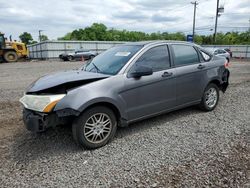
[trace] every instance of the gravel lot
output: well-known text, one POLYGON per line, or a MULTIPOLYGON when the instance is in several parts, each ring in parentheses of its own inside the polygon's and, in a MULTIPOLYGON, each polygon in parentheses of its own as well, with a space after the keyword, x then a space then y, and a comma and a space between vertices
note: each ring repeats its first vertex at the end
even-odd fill
POLYGON ((70 126, 60 127, 41 134, 32 134, 24 129, 21 114, 21 106, 18 101, 27 86, 39 77, 54 71, 71 69, 81 66, 81 62, 46 62, 30 62, 7 64, 0 64, 0 171, 0 187, 250 187, 250 144, 250 61, 232 62, 230 66, 231 74, 230 86, 225 94, 221 94, 219 105, 213 112, 205 113, 200 111, 195 107, 191 107, 134 124, 128 127, 119 129, 115 138, 111 143, 104 147, 96 150, 86 151, 79 149, 73 141, 70 126))

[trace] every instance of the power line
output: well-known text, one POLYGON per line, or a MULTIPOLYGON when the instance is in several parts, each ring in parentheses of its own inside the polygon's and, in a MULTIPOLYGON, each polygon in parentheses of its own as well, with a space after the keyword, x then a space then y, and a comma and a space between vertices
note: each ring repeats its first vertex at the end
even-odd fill
POLYGON ((185 8, 191 4, 187 4, 187 5, 182 6, 170 9, 166 10, 167 11, 169 12, 178 10, 179 9, 185 8))

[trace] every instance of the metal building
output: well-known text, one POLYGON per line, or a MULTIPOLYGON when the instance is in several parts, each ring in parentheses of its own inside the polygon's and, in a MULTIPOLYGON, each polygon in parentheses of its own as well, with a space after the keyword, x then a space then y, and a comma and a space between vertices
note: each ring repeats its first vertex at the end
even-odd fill
POLYGON ((99 53, 108 49, 116 45, 122 44, 125 42, 107 41, 44 41, 44 42, 28 45, 29 53, 29 57, 33 59, 53 59, 58 58, 60 54, 65 53, 72 53, 76 50, 81 49, 95 51, 99 53))

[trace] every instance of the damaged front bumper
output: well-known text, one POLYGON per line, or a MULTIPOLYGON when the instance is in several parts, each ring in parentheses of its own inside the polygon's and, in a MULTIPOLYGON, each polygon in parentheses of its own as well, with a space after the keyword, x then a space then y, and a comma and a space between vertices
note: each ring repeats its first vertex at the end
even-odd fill
POLYGON ((42 132, 46 130, 48 128, 56 125, 57 123, 58 125, 58 119, 56 116, 56 114, 49 114, 37 112, 26 109, 24 109, 23 112, 23 120, 27 130, 31 131, 32 132, 42 132))
POLYGON ((55 127, 55 126, 60 124, 64 124, 67 122, 66 119, 62 118, 59 118, 56 113, 43 113, 30 110, 24 108, 23 113, 23 119, 26 129, 32 132, 42 132, 51 127, 55 127))

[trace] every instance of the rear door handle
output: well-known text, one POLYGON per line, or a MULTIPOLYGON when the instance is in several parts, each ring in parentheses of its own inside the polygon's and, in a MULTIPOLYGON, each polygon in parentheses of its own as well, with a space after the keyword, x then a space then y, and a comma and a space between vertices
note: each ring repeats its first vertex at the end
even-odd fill
POLYGON ((200 69, 206 68, 205 67, 205 65, 199 64, 197 68, 200 69))
POLYGON ((162 77, 169 77, 173 75, 173 73, 171 72, 164 72, 162 75, 162 77))

